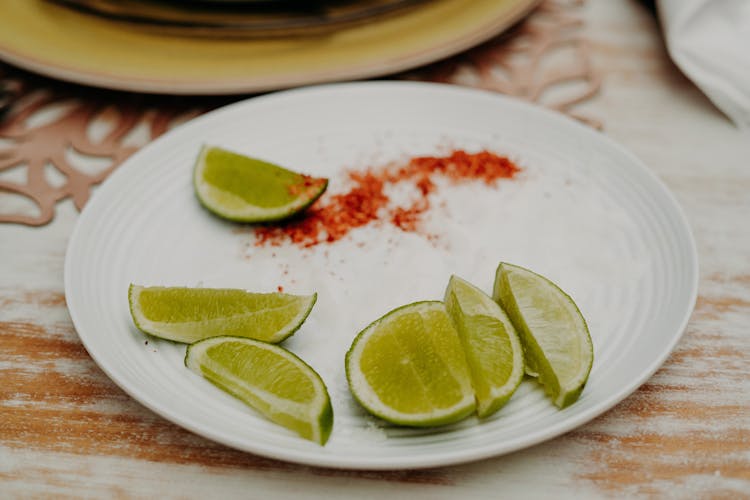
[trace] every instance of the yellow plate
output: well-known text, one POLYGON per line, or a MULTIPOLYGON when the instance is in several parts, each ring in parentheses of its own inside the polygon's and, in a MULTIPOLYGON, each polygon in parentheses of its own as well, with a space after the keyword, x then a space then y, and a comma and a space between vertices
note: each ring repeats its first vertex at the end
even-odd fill
POLYGON ((0 58, 10 63, 38 73, 74 82, 125 90, 177 94, 213 94, 264 91, 313 83, 378 76, 405 70, 444 58, 483 42, 515 23, 531 10, 540 0, 435 0, 395 16, 376 19, 367 24, 344 29, 329 36, 273 39, 215 39, 170 36, 139 29, 131 25, 84 14, 43 0, 3 0, 0 5, 0 58))

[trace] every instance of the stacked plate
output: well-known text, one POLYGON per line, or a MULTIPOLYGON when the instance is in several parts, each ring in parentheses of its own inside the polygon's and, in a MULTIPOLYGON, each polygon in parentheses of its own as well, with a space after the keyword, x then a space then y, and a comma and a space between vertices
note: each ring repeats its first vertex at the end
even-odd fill
POLYGON ((5 0, 0 3, 0 17, 4 25, 0 33, 0 59, 32 71, 75 82, 118 89, 175 94, 222 94, 271 90, 313 83, 387 75, 436 61, 472 47, 506 30, 534 8, 540 0, 320 0, 316 1, 284 0, 158 1, 150 0, 5 0))
POLYGON ((190 36, 237 37, 256 38, 323 35, 358 24, 373 22, 386 15, 395 15, 407 8, 425 2, 425 0, 306 1, 284 0, 199 0, 186 1, 112 0, 57 0, 57 2, 84 12, 174 34, 190 36))

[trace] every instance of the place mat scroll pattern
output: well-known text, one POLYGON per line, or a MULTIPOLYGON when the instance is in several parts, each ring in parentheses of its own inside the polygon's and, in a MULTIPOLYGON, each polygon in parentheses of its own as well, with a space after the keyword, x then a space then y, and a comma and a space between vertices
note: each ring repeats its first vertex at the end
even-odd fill
POLYGON ((529 18, 515 29, 461 55, 433 65, 425 71, 416 72, 413 76, 417 79, 457 84, 494 91, 524 99, 564 113, 597 129, 603 128, 600 121, 580 111, 579 106, 595 96, 601 87, 601 77, 592 64, 590 44, 581 33, 584 25, 579 12, 585 0, 549 0, 542 3, 529 18))
MULTIPOLYGON (((82 209, 95 186, 100 183, 131 154, 175 125, 232 100, 226 97, 209 98, 157 97, 97 90, 53 81, 0 65, 0 88, 9 104, 5 110, 0 107, 0 223, 14 223, 35 226, 45 225, 54 219, 57 203, 70 199, 78 210, 82 209)), ((597 94, 601 80, 592 66, 588 44, 581 34, 583 24, 580 18, 581 0, 545 0, 533 14, 512 31, 461 55, 400 76, 406 79, 451 83, 481 88, 519 97, 558 110, 597 128, 602 127, 598 121, 581 113, 578 106, 597 94)))

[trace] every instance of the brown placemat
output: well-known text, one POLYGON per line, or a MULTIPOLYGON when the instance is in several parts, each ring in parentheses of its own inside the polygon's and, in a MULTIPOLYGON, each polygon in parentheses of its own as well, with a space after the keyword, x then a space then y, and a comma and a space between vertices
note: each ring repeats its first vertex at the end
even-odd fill
MULTIPOLYGON (((245 97, 167 97, 115 92, 68 84, 37 76, 0 64, 0 87, 10 104, 5 111, 0 110, 0 222, 40 226, 53 221, 57 203, 70 199, 80 211, 94 188, 135 151, 174 126, 209 110, 245 97)), ((597 94, 602 80, 592 65, 589 45, 582 33, 583 23, 581 16, 582 0, 546 0, 533 14, 512 30, 472 50, 442 62, 395 77, 403 79, 444 82, 485 89, 511 95, 555 109, 597 128, 602 123, 580 112, 581 105, 597 94)))

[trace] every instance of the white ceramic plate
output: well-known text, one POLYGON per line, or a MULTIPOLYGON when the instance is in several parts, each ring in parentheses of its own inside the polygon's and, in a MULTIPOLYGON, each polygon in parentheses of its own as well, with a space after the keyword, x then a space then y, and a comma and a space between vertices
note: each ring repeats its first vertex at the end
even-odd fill
POLYGON ((460 463, 517 450, 567 432, 611 408, 649 378, 665 359, 682 334, 696 298, 698 272, 695 246, 686 219, 669 191, 638 159, 602 135, 553 112, 490 93, 432 84, 375 82, 320 86, 255 98, 209 113, 171 132, 138 152, 106 181, 86 207, 70 240, 65 267, 66 301, 78 332, 90 355, 117 384, 150 409, 189 430, 232 447, 275 458, 319 466, 371 469, 416 468, 460 463), (525 381, 507 406, 484 422, 471 418, 452 426, 427 430, 395 428, 366 415, 348 394, 343 357, 357 331, 390 309, 415 300, 439 299, 452 272, 490 291, 496 265, 502 260, 526 266, 550 277, 575 298, 589 324, 596 354, 589 382, 579 401, 562 411, 553 407, 533 381, 525 381), (255 246, 252 229, 221 221, 198 206, 191 184, 192 165, 202 143, 217 145, 331 178, 330 190, 341 189, 345 169, 359 169, 455 148, 488 149, 514 158, 523 168, 521 175, 491 188, 478 183, 440 187, 423 230, 438 236, 433 240, 383 224, 355 231, 349 239, 303 251, 291 245, 269 248, 255 246), (271 423, 183 367, 184 346, 146 337, 133 326, 128 310, 127 289, 129 283, 243 288, 258 291, 319 292, 318 302, 303 328, 284 344, 319 371, 331 393, 335 415, 333 435, 325 448, 312 444, 271 423))

